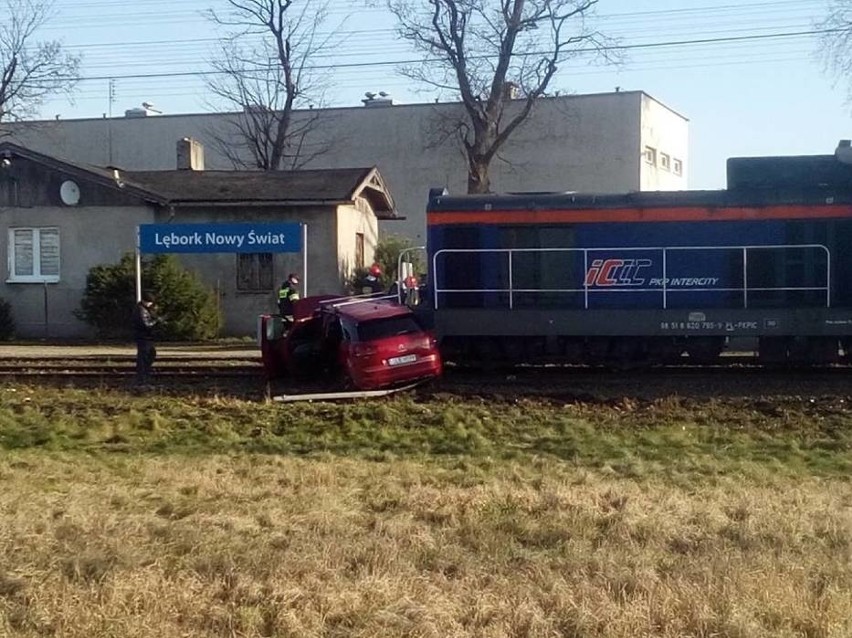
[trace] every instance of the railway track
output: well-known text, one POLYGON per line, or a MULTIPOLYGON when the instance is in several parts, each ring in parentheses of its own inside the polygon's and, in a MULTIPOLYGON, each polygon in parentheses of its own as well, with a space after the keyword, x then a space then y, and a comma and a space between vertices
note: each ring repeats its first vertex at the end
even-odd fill
MULTIPOLYGON (((170 353, 157 359, 150 381, 140 389, 170 395, 201 395, 206 394, 251 399, 263 398, 267 393, 267 386, 259 356, 207 355, 175 355, 170 353)), ((104 389, 137 390, 134 354, 64 354, 0 357, 0 385, 21 384, 42 387, 71 387, 100 390, 104 389)))
POLYGON ((457 397, 481 397, 487 400, 512 401, 522 398, 553 400, 560 402, 608 403, 628 397, 642 401, 654 401, 673 398, 703 401, 772 401, 776 400, 813 401, 842 399, 852 402, 852 367, 833 367, 804 369, 769 369, 756 366, 721 366, 708 368, 686 367, 664 367, 627 371, 586 368, 531 368, 489 373, 455 370, 450 369, 440 382, 421 391, 438 396, 444 393, 457 397))
MULTIPOLYGON (((92 360, 78 361, 0 361, 0 376, 20 376, 50 374, 83 375, 102 374, 100 375, 121 374, 128 372, 135 372, 135 361, 96 361, 92 360)), ((163 363, 157 362, 156 367, 158 374, 191 375, 208 374, 214 376, 222 376, 257 375, 263 372, 260 362, 227 362, 168 361, 163 363)))
MULTIPOLYGON (((700 399, 718 399, 756 397, 825 396, 844 397, 852 395, 852 366, 791 369, 760 368, 751 358, 748 363, 732 360, 727 365, 713 367, 675 366, 622 370, 576 366, 533 366, 487 372, 448 366, 442 380, 415 389, 416 396, 426 399, 479 397, 488 400, 514 400, 525 397, 562 401, 607 402, 624 396, 650 400, 673 396, 700 399)), ((156 363, 151 386, 159 392, 177 394, 188 392, 225 394, 243 398, 260 398, 274 394, 334 390, 323 383, 300 387, 286 381, 267 383, 259 357, 180 356, 163 358, 156 363)), ((46 386, 116 388, 132 386, 135 380, 135 357, 128 355, 77 355, 56 357, 21 357, 0 359, 0 384, 21 383, 46 386)))
MULTIPOLYGON (((112 355, 107 357, 95 355, 79 355, 81 356, 27 357, 0 359, 0 378, 54 375, 61 376, 122 376, 128 374, 135 374, 135 356, 127 355, 112 355)), ((181 357, 158 358, 156 369, 159 376, 204 376, 215 377, 262 376, 263 372, 259 357, 243 358, 181 357)))

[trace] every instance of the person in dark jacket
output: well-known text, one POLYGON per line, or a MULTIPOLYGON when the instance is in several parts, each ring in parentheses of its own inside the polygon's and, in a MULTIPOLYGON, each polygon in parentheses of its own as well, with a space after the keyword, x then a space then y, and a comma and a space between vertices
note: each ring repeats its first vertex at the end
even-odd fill
POLYGON ((141 384, 145 383, 148 379, 157 354, 154 342, 154 327, 159 323, 154 313, 154 296, 150 293, 145 293, 135 307, 132 320, 137 349, 136 362, 136 381, 141 384))
POLYGON ((361 290, 363 294, 375 294, 383 292, 383 288, 381 279, 382 273, 381 267, 378 263, 374 263, 369 269, 361 284, 361 290))
POLYGON ((289 327, 294 321, 294 304, 299 298, 298 287, 299 281, 298 276, 294 273, 290 273, 286 281, 281 286, 278 293, 278 307, 280 316, 284 319, 285 327, 289 327))

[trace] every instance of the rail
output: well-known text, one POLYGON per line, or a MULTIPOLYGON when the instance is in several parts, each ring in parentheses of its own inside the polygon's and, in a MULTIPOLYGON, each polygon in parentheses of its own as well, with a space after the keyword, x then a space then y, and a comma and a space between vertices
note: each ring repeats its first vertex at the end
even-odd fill
POLYGON ((682 293, 733 292, 742 294, 742 308, 749 308, 749 294, 765 292, 806 291, 825 293, 825 307, 831 307, 831 253, 823 244, 798 244, 789 245, 695 246, 656 247, 547 248, 479 249, 442 249, 433 254, 432 260, 434 309, 439 309, 441 296, 463 293, 489 293, 508 294, 508 309, 514 309, 516 294, 583 293, 583 309, 589 309, 590 298, 596 294, 611 293, 660 293, 662 309, 668 308, 670 296, 682 293), (748 286, 749 254, 758 251, 787 251, 791 250, 811 250, 825 252, 825 285, 799 286, 748 286), (740 254, 742 259, 742 286, 707 286, 673 287, 669 283, 677 278, 669 270, 669 259, 672 254, 686 251, 729 251, 740 254), (563 253, 567 255, 583 255, 583 285, 566 288, 519 288, 514 286, 515 275, 514 268, 516 255, 530 253, 563 253), (453 254, 493 254, 506 256, 508 286, 493 288, 446 288, 439 286, 442 280, 439 260, 453 254), (661 269, 661 275, 651 280, 657 285, 644 285, 644 279, 637 276, 638 269, 652 267, 656 262, 661 269), (642 254, 659 259, 614 259, 612 255, 642 254), (621 271, 616 280, 612 264, 621 271), (600 259, 593 258, 597 254, 601 255, 600 259))

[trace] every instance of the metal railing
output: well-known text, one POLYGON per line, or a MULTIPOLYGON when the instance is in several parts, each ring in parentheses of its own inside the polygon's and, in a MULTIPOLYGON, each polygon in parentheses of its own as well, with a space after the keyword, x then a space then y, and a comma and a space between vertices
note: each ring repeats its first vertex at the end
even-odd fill
POLYGON ((441 249, 432 256, 433 301, 435 310, 439 308, 440 294, 485 293, 508 294, 508 308, 514 309, 515 295, 520 293, 539 294, 566 293, 583 293, 583 308, 588 310, 590 296, 602 293, 659 293, 661 297, 661 308, 668 309, 669 295, 687 292, 733 292, 742 294, 742 308, 749 308, 749 294, 763 292, 812 291, 825 293, 825 307, 831 307, 831 254, 827 247, 821 244, 798 244, 794 245, 693 246, 659 247, 547 248, 493 249, 441 249), (817 250, 825 252, 825 286, 793 286, 748 287, 748 258, 750 252, 772 250, 779 251, 804 249, 817 250), (683 251, 730 251, 742 253, 742 286, 730 287, 694 286, 688 288, 672 287, 667 283, 672 279, 668 270, 669 254, 683 251), (583 283, 581 287, 561 288, 515 288, 514 283, 514 259, 517 254, 548 253, 583 254, 583 283), (438 259, 453 254, 486 254, 505 255, 507 268, 507 288, 441 288, 439 284, 442 278, 438 259), (619 283, 605 287, 589 284, 590 256, 598 253, 609 256, 630 253, 658 254, 661 264, 660 286, 643 286, 619 283))
POLYGON ((319 301, 317 306, 324 307, 329 307, 336 308, 365 303, 380 301, 397 301, 397 295, 378 292, 359 295, 342 296, 319 301))

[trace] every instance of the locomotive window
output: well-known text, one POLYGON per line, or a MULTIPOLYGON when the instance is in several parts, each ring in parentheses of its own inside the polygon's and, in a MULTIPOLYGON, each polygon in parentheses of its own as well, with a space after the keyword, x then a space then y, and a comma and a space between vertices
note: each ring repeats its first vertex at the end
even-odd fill
MULTIPOLYGON (((749 251, 747 273, 750 306, 761 307, 821 306, 826 304, 826 293, 821 289, 828 285, 827 256, 823 249, 816 247, 791 247, 780 248, 754 249, 749 251)), ((789 228, 787 234, 793 234, 793 229, 789 228)))
POLYGON ((829 245, 832 251, 832 305, 843 307, 852 307, 852 286, 841 284, 852 281, 852 256, 848 248, 852 243, 852 221, 844 220, 837 220, 829 234, 832 239, 829 245))
POLYGON ((438 297, 438 302, 441 307, 486 307, 505 305, 508 293, 501 290, 506 280, 507 258, 500 250, 498 229, 488 226, 462 226, 442 235, 443 248, 448 250, 437 259, 434 276, 438 297))
MULTIPOLYGON (((506 227, 501 230, 501 244, 507 248, 520 249, 512 253, 511 287, 513 291, 513 303, 515 307, 574 307, 582 302, 582 294, 565 292, 566 289, 578 289, 582 287, 578 257, 579 253, 566 251, 575 246, 575 233, 572 226, 528 226, 506 227)), ((507 269, 505 287, 509 287, 509 273, 507 269)))

